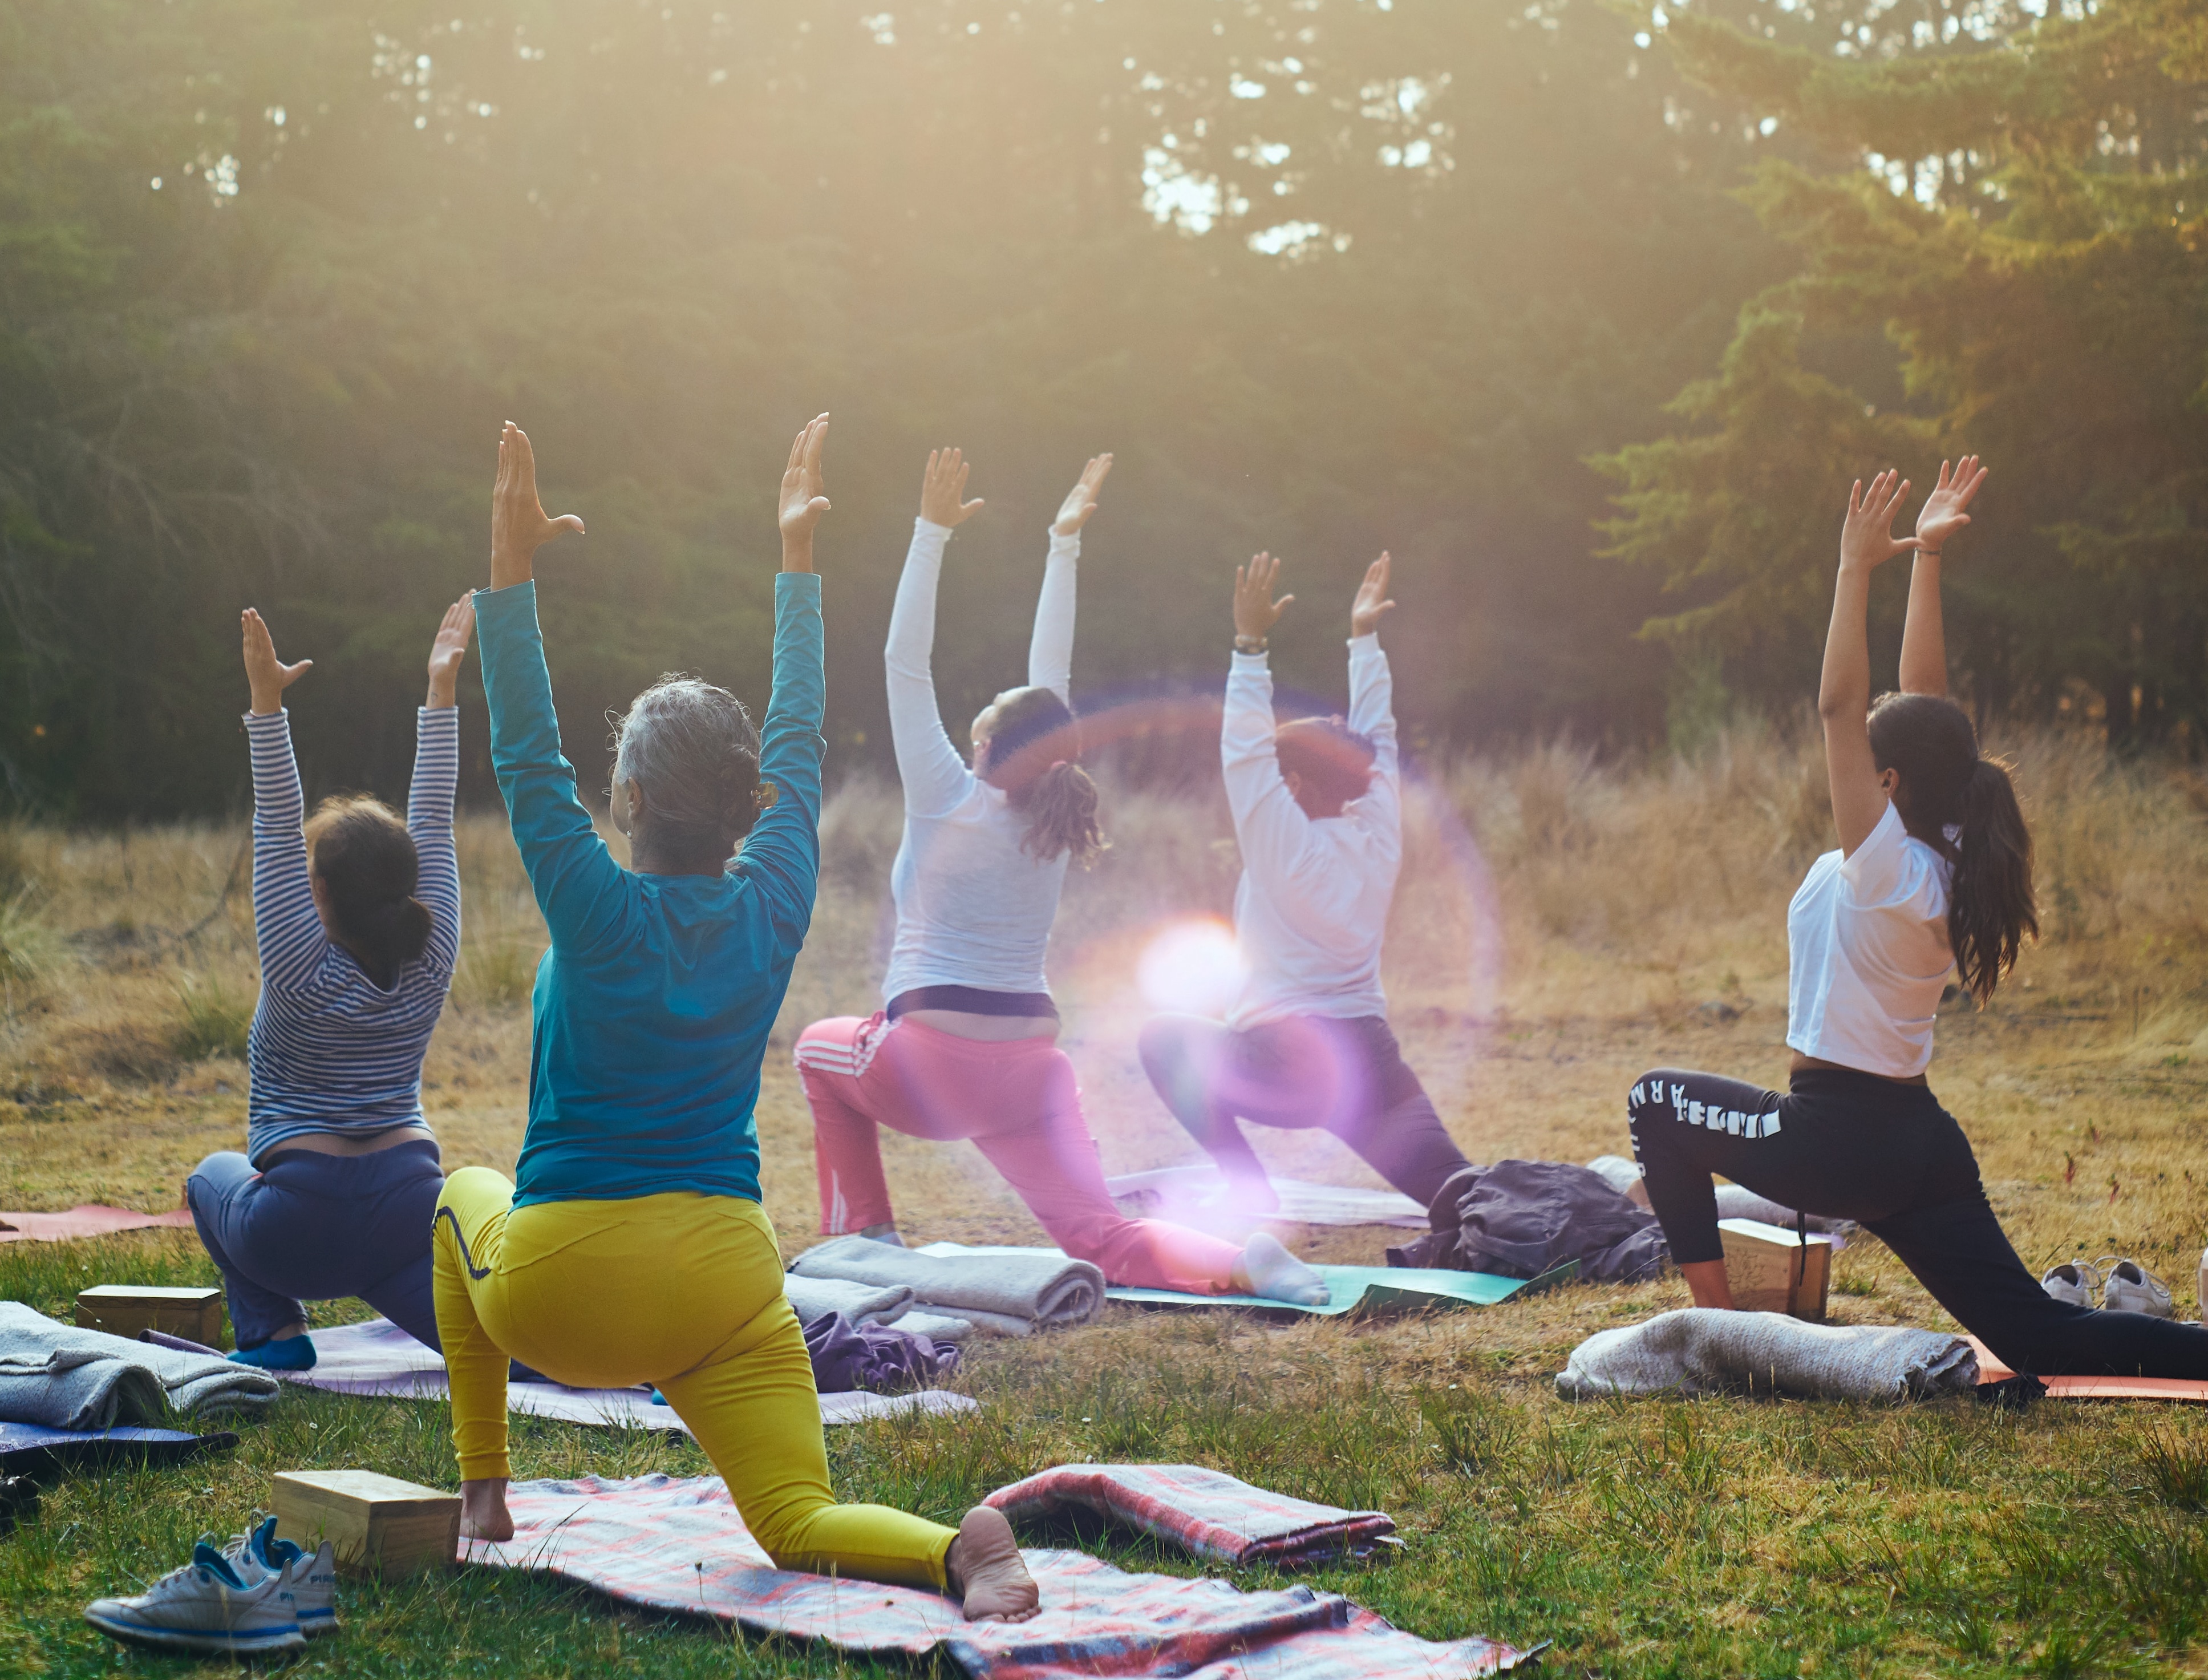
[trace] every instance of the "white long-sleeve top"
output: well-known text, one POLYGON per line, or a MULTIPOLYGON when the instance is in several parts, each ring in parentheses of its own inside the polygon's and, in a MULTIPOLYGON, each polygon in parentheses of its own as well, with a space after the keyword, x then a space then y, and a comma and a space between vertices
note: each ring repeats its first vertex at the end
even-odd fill
POLYGON ((1313 819, 1293 800, 1277 764, 1270 672, 1265 655, 1234 654, 1226 693, 1221 742, 1224 777, 1244 866, 1235 899, 1235 926, 1248 973, 1228 1021, 1238 1030, 1299 1014, 1342 1019, 1385 1016, 1387 1004, 1379 974, 1384 932, 1401 859, 1401 787, 1389 666, 1376 634, 1349 641, 1350 727, 1371 738, 1377 750, 1370 789, 1334 818, 1313 819))
MULTIPOLYGON (((917 987, 950 984, 1008 993, 1048 993, 1044 961, 1067 865, 1065 855, 1045 863, 1021 849, 1027 823, 1002 791, 974 775, 944 727, 933 681, 932 653, 938 586, 950 528, 918 519, 893 607, 885 658, 893 747, 904 794, 906 821, 891 874, 897 931, 882 989, 885 1002, 917 987)), ((1052 534, 1029 651, 1028 682, 1069 699, 1080 537, 1052 534)))

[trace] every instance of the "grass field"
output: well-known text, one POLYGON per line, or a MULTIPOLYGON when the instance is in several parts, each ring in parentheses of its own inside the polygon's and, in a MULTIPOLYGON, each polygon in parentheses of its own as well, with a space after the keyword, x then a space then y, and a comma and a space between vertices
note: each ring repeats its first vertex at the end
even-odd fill
MULTIPOLYGON (((1419 1635, 1554 1641, 1553 1671, 1611 1675, 2208 1672, 2208 1419, 2180 1408, 2040 1406, 2019 1416, 1958 1401, 1891 1408, 1747 1401, 1565 1406, 1550 1380, 1581 1336, 1685 1301, 1673 1282, 1585 1288, 1449 1318, 1364 1326, 1113 1311, 1101 1325, 1032 1344, 982 1343, 961 1378, 980 1413, 839 1429, 830 1438, 840 1491, 948 1517, 998 1484, 1062 1459, 1192 1460, 1296 1494, 1392 1511, 1411 1543, 1390 1562, 1317 1575, 1419 1635)), ((1623 1149, 1623 1091, 1646 1066, 1665 1062, 1782 1080, 1785 898, 1830 830, 1817 755, 1780 730, 1744 730, 1693 759, 1611 770, 1564 747, 1448 768, 1416 789, 1388 974, 1399 1030, 1468 1155, 1578 1159, 1623 1149)), ((1934 1083, 1977 1145, 1992 1195, 2028 1263, 2127 1252, 2169 1278, 2187 1313, 2208 1217, 2202 1121, 2208 1086, 2208 789, 2181 770, 2111 766, 2087 746, 2050 738, 2013 744, 2037 835, 2049 933, 1990 1011, 1947 1011, 1934 1083)), ((0 1206, 172 1205, 194 1161, 243 1137, 242 1033, 255 985, 240 831, 213 827, 97 837, 18 829, 0 847, 0 1206)), ((0 1673, 73 1675, 182 1666, 111 1646, 76 1620, 81 1604, 171 1567, 200 1532, 237 1529, 284 1467, 359 1465, 449 1486, 456 1478, 442 1407, 296 1393, 226 1458, 173 1471, 71 1478, 0 1551, 0 1673)), ((1216 796, 1114 791, 1106 809, 1115 849, 1068 890, 1053 968, 1108 1170, 1161 1165, 1189 1152, 1134 1063, 1140 957, 1162 927, 1226 909, 1235 865, 1216 796)), ((358 1675, 839 1674, 872 1669, 684 1620, 623 1614, 587 1594, 520 1578, 468 1571, 403 1587, 351 1588, 345 1632, 309 1651, 305 1666, 358 1675)), ((465 953, 423 1093, 447 1161, 510 1167, 522 1127, 528 976, 542 937, 502 827, 482 818, 465 825, 465 953)), ((855 783, 831 801, 820 910, 777 1039, 819 1015, 872 1009, 897 818, 893 791, 855 783)), ((59 1314, 87 1282, 214 1281, 189 1233, 0 1247, 0 1293, 59 1314)), ((904 1225, 921 1238, 1032 1240, 1036 1227, 969 1150, 885 1141, 904 1225)), ((786 1058, 771 1054, 759 1116, 767 1205, 788 1252, 813 1239, 810 1127, 786 1058)), ((687 1443, 517 1421, 517 1475, 706 1472, 687 1443)), ((1941 1326, 1940 1311, 1873 1240, 1839 1259, 1835 1318, 1941 1326)), ((1258 1145, 1283 1171, 1372 1183, 1330 1140, 1268 1134, 1258 1145)), ((1315 1258, 1377 1261, 1383 1232, 1280 1230, 1315 1258)), ((1188 1563, 1139 1542, 1107 1548, 1118 1562, 1186 1574, 1188 1563)))

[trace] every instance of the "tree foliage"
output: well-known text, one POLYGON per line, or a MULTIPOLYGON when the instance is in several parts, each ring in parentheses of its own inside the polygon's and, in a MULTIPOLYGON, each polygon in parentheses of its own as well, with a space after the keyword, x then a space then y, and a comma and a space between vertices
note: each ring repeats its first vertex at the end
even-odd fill
MULTIPOLYGON (((544 613, 571 751, 594 777, 600 714, 664 669, 692 669, 764 698, 774 468, 802 418, 831 409, 831 745, 846 766, 883 749, 878 646, 927 446, 963 443, 991 507, 960 534, 937 663, 951 715, 1016 678, 1050 511, 1086 455, 1111 447, 1120 463, 1087 548, 1078 686, 1089 696, 1219 679, 1232 564, 1261 545, 1287 554, 1302 598, 1283 651, 1292 679, 1338 685, 1341 605, 1371 553, 1392 546, 1408 613, 1395 635, 1407 717, 1431 737, 1554 728, 1630 737, 1644 731, 1662 660, 1629 639, 1656 599, 1649 584, 1589 552, 1603 489, 1584 458, 1653 430, 1665 397, 1717 350, 1737 302, 1776 273, 1772 244, 1724 194, 1752 147, 1741 134, 1665 127, 1676 75, 1591 0, 491 0, 467 8, 398 0, 5 0, 0 22, 0 772, 17 804, 92 819, 220 808, 242 795, 236 610, 260 605, 286 655, 318 661, 294 708, 311 783, 403 786, 419 662, 441 603, 483 574, 484 506, 498 423, 531 427, 551 500, 588 516, 588 542, 547 552, 544 613)), ((483 793, 479 708, 469 709, 470 777, 483 793)))
POLYGON ((2187 0, 2103 0, 2043 17, 1986 4, 1926 7, 1913 34, 1879 39, 1863 25, 1821 49, 1692 13, 1670 19, 1671 51, 1694 80, 1807 139, 1809 159, 1765 159, 1742 195, 1767 228, 1798 254, 1797 271, 1749 303, 1717 373, 1688 386, 1673 404, 1681 432, 1617 452, 1603 463, 1623 484, 1610 553, 1660 571, 1681 604, 1646 631, 1719 658, 1735 690, 1761 696, 1808 690, 1847 481, 1897 460, 1920 479, 1942 453, 1983 453, 1995 471, 1951 585, 1950 645, 1983 712, 2098 716, 2113 739, 2208 742, 2208 25, 2187 0))

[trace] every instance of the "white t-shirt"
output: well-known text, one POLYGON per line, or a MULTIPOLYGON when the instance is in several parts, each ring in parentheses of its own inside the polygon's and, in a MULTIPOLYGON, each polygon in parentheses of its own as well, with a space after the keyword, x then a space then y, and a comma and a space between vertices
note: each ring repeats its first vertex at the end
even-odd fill
POLYGON ((1298 805, 1281 776, 1275 753, 1271 679, 1265 655, 1234 654, 1227 688, 1222 736, 1223 774, 1245 868, 1234 900, 1237 937, 1249 974, 1227 1019, 1237 1030, 1300 1014, 1341 1019, 1386 1016, 1380 971, 1384 933, 1402 855, 1400 778, 1389 666, 1375 634, 1349 641, 1350 727, 1369 736, 1377 750, 1371 787, 1335 817, 1314 820, 1298 805))
POLYGON ((1891 1077, 1912 1077, 1924 1071, 1932 1058, 1937 1006, 1954 966, 1947 923, 1952 867, 1933 847, 1907 833, 1897 808, 1889 804, 1882 819, 1851 857, 1836 849, 1817 858, 1790 904, 1789 1047, 1810 1057, 1891 1077))
MULTIPOLYGON (((897 928, 882 992, 885 1002, 911 989, 946 984, 1011 993, 1048 993, 1044 961, 1069 859, 1041 861, 1021 849, 1028 822, 1001 790, 975 776, 944 727, 932 679, 932 646, 938 585, 950 529, 919 519, 895 599, 885 655, 893 746, 904 794, 906 819, 891 876, 897 928)), ((1076 575, 1080 538, 1052 536, 1029 651, 1029 683, 1068 698, 1075 621, 1076 575)))

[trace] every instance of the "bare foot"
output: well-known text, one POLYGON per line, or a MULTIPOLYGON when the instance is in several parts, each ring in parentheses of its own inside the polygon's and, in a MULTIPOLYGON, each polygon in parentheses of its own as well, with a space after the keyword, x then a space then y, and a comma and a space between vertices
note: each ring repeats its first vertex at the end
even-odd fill
POLYGON ((516 1529, 506 1498, 507 1479, 463 1481, 461 1487, 462 1510, 460 1529, 462 1538, 501 1542, 512 1539, 516 1529))
POLYGON ((981 1505, 967 1512, 945 1562, 951 1589, 963 1596, 964 1617, 969 1620, 1025 1621, 1039 1612, 1040 1590, 1027 1571, 1008 1520, 997 1509, 981 1505))

